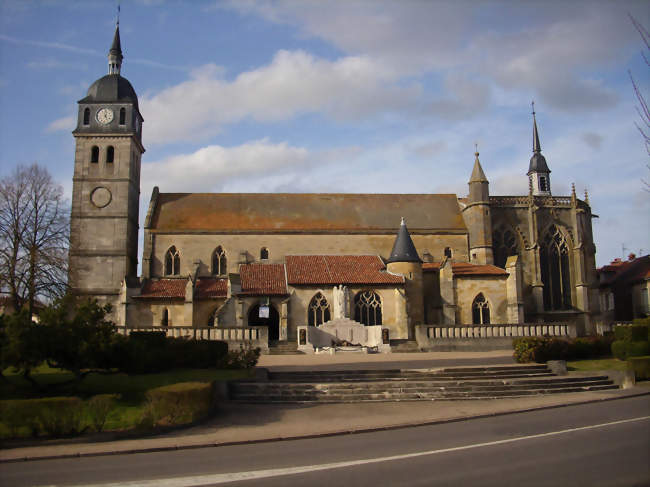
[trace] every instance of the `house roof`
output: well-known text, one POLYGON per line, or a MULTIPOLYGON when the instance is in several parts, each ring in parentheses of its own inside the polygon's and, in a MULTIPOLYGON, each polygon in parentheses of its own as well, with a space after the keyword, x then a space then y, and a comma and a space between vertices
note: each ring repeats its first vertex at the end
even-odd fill
MULTIPOLYGON (((474 264, 470 263, 452 262, 452 271, 454 276, 507 276, 508 274, 505 270, 496 266, 492 265, 474 264)), ((424 263, 422 267, 424 272, 435 272, 439 271, 441 263, 437 262, 432 263, 424 263)))
POLYGON ((160 193, 152 199, 155 203, 149 228, 157 232, 204 231, 217 233, 240 232, 259 232, 296 233, 300 232, 393 233, 395 224, 403 215, 408 221, 411 232, 449 232, 466 233, 467 229, 463 220, 456 195, 450 194, 314 194, 180 193, 160 193))
POLYGON ((283 264, 266 264, 254 263, 252 264, 244 264, 240 265, 241 290, 240 294, 245 295, 260 295, 264 296, 279 295, 288 295, 285 268, 283 264))
POLYGON ((224 278, 220 279, 214 278, 199 278, 196 283, 195 290, 195 298, 200 299, 225 298, 228 294, 228 280, 224 278))
POLYGON ((630 284, 650 279, 650 255, 646 255, 638 258, 633 258, 627 261, 623 261, 619 259, 614 260, 609 264, 597 269, 597 273, 605 275, 605 279, 601 282, 600 286, 605 287, 613 284, 626 283, 630 284))
POLYGON ((185 290, 188 278, 180 278, 178 279, 170 279, 148 280, 145 281, 142 287, 140 295, 133 297, 136 298, 153 299, 160 298, 183 299, 185 296, 185 290))
POLYGON ((296 256, 286 256, 287 277, 288 283, 292 285, 326 285, 349 284, 404 284, 404 277, 385 272, 385 266, 381 258, 375 255, 308 255, 296 256))

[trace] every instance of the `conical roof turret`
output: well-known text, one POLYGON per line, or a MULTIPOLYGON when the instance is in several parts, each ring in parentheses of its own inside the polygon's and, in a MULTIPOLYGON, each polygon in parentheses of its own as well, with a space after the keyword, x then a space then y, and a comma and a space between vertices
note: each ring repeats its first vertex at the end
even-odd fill
POLYGON ((396 238, 389 258, 386 263, 401 262, 422 262, 419 256, 406 226, 404 218, 402 218, 399 231, 396 238))
POLYGON ((487 177, 486 177, 479 160, 479 153, 478 150, 475 154, 475 161, 473 169, 469 183, 476 182, 488 182, 487 177))
POLYGON ((113 41, 108 54, 109 66, 108 74, 120 74, 121 66, 123 58, 123 54, 121 49, 121 45, 119 29, 119 21, 116 25, 113 41))

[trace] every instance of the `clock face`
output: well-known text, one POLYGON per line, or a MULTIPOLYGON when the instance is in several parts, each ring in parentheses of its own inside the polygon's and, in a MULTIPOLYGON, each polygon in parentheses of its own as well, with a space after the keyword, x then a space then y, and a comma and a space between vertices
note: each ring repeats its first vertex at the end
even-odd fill
POLYGON ((108 124, 113 120, 114 116, 113 111, 109 108, 101 108, 97 113, 96 118, 99 123, 104 125, 108 124))
POLYGON ((109 189, 105 187, 100 187, 95 188, 91 193, 90 198, 92 203, 98 208, 104 208, 110 203, 112 199, 112 195, 109 189))

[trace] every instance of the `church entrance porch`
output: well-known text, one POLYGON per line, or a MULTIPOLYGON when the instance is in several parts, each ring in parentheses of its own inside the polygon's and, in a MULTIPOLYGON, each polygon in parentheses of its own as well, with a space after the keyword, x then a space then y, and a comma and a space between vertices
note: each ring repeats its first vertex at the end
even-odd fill
POLYGON ((268 335, 269 343, 280 340, 280 320, 279 313, 272 304, 264 305, 266 304, 258 304, 251 307, 248 314, 248 326, 266 326, 268 329, 268 335))

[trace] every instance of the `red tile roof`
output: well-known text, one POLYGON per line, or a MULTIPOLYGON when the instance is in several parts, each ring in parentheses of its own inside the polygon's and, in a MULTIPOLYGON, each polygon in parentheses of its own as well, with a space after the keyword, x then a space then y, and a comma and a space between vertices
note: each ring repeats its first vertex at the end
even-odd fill
POLYGON ((628 283, 630 284, 642 281, 650 278, 650 255, 640 257, 625 261, 616 259, 609 264, 597 269, 598 274, 605 275, 600 285, 602 287, 611 285, 615 283, 628 283))
POLYGON ((241 294, 248 295, 261 295, 265 296, 276 295, 284 295, 288 294, 286 281, 285 268, 283 264, 263 264, 255 263, 253 264, 243 264, 240 266, 241 288, 241 294))
POLYGON ((228 280, 224 278, 223 279, 209 278, 201 278, 197 280, 195 288, 195 298, 200 299, 204 299, 223 298, 227 297, 228 291, 228 280))
POLYGON ((385 272, 385 265, 377 255, 307 255, 305 256, 287 256, 286 259, 288 283, 293 285, 346 284, 404 284, 404 278, 385 272))
POLYGON ((183 278, 181 279, 170 279, 150 280, 146 280, 139 296, 133 296, 136 298, 162 298, 181 299, 185 297, 185 290, 187 282, 187 278, 183 278))
MULTIPOLYGON (((453 262, 452 265, 452 271, 454 275, 461 276, 507 276, 508 274, 505 270, 496 266, 467 263, 453 262)), ((435 262, 433 263, 424 263, 422 267, 424 272, 437 272, 440 268, 440 262, 435 262)))

